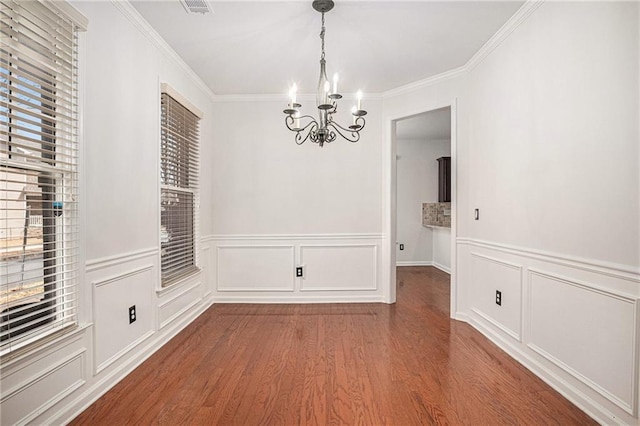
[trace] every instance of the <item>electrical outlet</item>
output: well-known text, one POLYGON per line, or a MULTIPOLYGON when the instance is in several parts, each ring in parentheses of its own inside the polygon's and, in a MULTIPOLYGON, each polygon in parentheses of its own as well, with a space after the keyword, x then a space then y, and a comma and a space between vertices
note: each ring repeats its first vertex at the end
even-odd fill
POLYGON ((500 306, 501 306, 502 298, 502 296, 501 291, 497 290, 496 291, 496 304, 500 306))
POLYGON ((136 321, 136 306, 134 305, 130 307, 129 308, 129 324, 130 324, 136 321))
POLYGON ((475 220, 479 220, 479 209, 476 208, 475 210, 474 217, 475 220))
POLYGON ((296 277, 303 277, 303 267, 301 266, 297 267, 296 268, 296 277))
POLYGON ((399 250, 403 251, 404 249, 404 244, 400 243, 402 244, 399 244, 399 250))

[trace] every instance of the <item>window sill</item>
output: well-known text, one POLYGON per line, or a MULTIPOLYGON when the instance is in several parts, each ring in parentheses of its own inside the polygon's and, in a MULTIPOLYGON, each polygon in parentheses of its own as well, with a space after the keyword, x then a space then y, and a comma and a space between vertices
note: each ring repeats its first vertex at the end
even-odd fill
POLYGON ((80 335, 93 324, 89 324, 80 325, 74 324, 69 324, 59 329, 49 331, 48 333, 44 333, 28 341, 24 341, 17 348, 10 352, 2 353, 0 359, 3 369, 9 367, 9 365, 19 362, 24 359, 31 357, 51 347, 80 335))
POLYGON ((169 293, 178 288, 181 287, 188 282, 194 279, 196 276, 201 274, 202 269, 197 267, 195 269, 191 270, 183 275, 177 278, 164 287, 156 289, 156 294, 159 296, 169 293))

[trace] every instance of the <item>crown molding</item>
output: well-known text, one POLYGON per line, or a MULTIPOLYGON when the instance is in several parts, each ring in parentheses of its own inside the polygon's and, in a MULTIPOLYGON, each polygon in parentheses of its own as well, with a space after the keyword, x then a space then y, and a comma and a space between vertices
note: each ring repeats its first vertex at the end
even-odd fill
MULTIPOLYGON (((288 95, 284 93, 280 94, 241 94, 215 95, 212 100, 217 103, 234 102, 278 102, 286 104, 290 99, 288 95)), ((315 102, 316 98, 316 94, 306 93, 302 94, 298 93, 296 98, 300 101, 309 102, 315 102)), ((382 95, 378 93, 365 93, 363 96, 363 101, 370 100, 382 100, 382 95)), ((342 99, 356 99, 356 93, 344 93, 342 99)))
POLYGON ((213 92, 195 72, 190 67, 157 32, 131 4, 128 0, 111 0, 111 2, 131 23, 169 59, 182 70, 195 85, 213 101, 216 96, 213 92))
POLYGON ((497 32, 480 48, 464 66, 465 71, 468 72, 474 69, 514 31, 536 10, 543 4, 545 0, 527 0, 497 32))
POLYGON ((451 79, 461 76, 466 74, 467 69, 463 66, 420 80, 383 92, 380 96, 384 99, 397 96, 439 83, 451 79))
POLYGON ((442 82, 457 77, 465 75, 476 67, 494 50, 538 8, 543 4, 545 0, 527 0, 503 25, 463 66, 417 81, 408 84, 382 93, 383 98, 394 97, 442 82))
MULTIPOLYGON (((457 68, 380 93, 370 93, 365 95, 367 99, 378 100, 398 96, 465 75, 475 68, 535 11, 543 4, 545 0, 527 0, 520 8, 465 64, 457 68)), ((148 38, 152 43, 185 72, 188 77, 214 102, 218 103, 233 102, 284 102, 289 98, 284 94, 238 94, 216 95, 204 82, 168 44, 127 0, 110 0, 124 16, 128 18, 140 32, 148 38)), ((300 99, 311 100, 316 99, 314 94, 299 94, 300 99)), ((345 98, 355 97, 355 94, 346 94, 345 98)))

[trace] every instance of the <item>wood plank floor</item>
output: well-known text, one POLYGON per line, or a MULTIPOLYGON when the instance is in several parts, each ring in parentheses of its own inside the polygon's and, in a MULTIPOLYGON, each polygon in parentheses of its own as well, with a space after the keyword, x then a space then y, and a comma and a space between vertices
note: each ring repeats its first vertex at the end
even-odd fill
POLYGON ((123 425, 127 424, 248 425, 434 425, 589 425, 595 422, 468 325, 449 319, 449 276, 432 267, 403 267, 398 270, 397 304, 253 305, 215 305, 74 420, 72 425, 123 425))

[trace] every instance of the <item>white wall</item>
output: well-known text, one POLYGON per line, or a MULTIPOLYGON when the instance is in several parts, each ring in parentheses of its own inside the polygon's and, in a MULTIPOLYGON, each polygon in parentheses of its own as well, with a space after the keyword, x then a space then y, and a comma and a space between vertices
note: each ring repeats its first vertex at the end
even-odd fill
MULTIPOLYGON (((307 302, 330 301, 383 301, 383 289, 381 273, 382 220, 380 100, 368 97, 363 101, 368 112, 366 126, 358 143, 350 143, 340 138, 322 148, 308 141, 300 146, 296 145, 293 133, 285 127, 282 110, 286 104, 286 98, 262 97, 220 97, 214 105, 214 128, 218 142, 214 144, 207 164, 212 173, 210 190, 215 199, 210 215, 213 219, 211 233, 204 238, 213 246, 213 266, 217 273, 213 278, 214 295, 216 302, 307 302), (304 265, 304 278, 294 277, 295 266, 304 265)), ((348 123, 348 114, 338 116, 338 122, 348 123)), ((315 101, 303 95, 302 103, 308 105, 315 101)))
POLYGON ((433 266, 446 272, 450 273, 451 265, 451 228, 433 228, 432 242, 433 252, 433 266))
MULTIPOLYGON (((213 206, 213 234, 237 235, 375 233, 381 233, 381 171, 379 166, 381 153, 380 100, 364 99, 363 105, 368 111, 366 128, 362 132, 362 139, 357 143, 350 143, 340 138, 322 148, 308 141, 299 147, 294 141, 294 134, 285 127, 283 109, 286 105, 286 98, 279 99, 251 97, 234 101, 219 101, 214 104, 214 129, 220 142, 212 145, 211 161, 212 191, 217 201, 213 206)), ((337 122, 349 123, 349 116, 341 115, 337 122)), ((315 101, 302 99, 305 106, 315 101)), ((350 100, 344 98, 343 103, 348 106, 350 100)))
POLYGON ((467 196, 471 205, 481 209, 482 221, 461 223, 461 234, 469 237, 626 265, 637 265, 640 258, 638 239, 640 232, 639 210, 640 184, 638 164, 638 32, 637 3, 555 3, 542 6, 469 75, 469 86, 464 96, 467 109, 466 145, 472 161, 468 171, 473 177, 467 196))
POLYGON ((87 266, 82 272, 81 328, 2 365, 2 424, 31 420, 37 423, 63 423, 101 394, 209 305, 212 295, 218 301, 377 301, 393 299, 393 289, 385 285, 392 273, 381 266, 395 255, 386 248, 396 241, 394 216, 392 120, 455 104, 457 204, 456 257, 451 259, 452 273, 457 279, 453 316, 467 321, 600 421, 638 424, 638 365, 639 231, 639 28, 638 3, 527 3, 519 14, 465 68, 385 94, 382 100, 368 100, 367 126, 358 145, 338 141, 322 149, 311 145, 297 146, 284 126, 281 101, 238 98, 211 103, 205 89, 136 20, 127 3, 75 2, 90 20, 85 47, 83 113, 84 185, 82 202, 87 266), (160 81, 169 83, 205 113, 202 127, 201 274, 167 291, 158 292, 158 89, 160 81), (136 303, 140 318, 133 326, 123 323, 126 307, 136 303), (293 278, 290 271, 299 263, 306 266, 304 278, 293 278), (501 308, 493 303, 496 288, 504 292, 501 308), (474 207, 481 209, 481 221, 472 220, 474 207))
MULTIPOLYGON (((80 205, 83 241, 80 269, 80 326, 75 330, 51 341, 37 349, 3 361, 1 368, 2 384, 1 423, 61 424, 69 420, 191 321, 210 305, 210 248, 205 242, 201 246, 201 272, 167 290, 160 291, 159 272, 159 91, 161 82, 167 83, 204 112, 201 128, 202 157, 210 156, 213 111, 211 98, 199 82, 147 29, 127 3, 78 1, 73 5, 89 19, 88 31, 81 34, 81 72, 82 151, 80 205), (130 325, 128 321, 128 306, 136 305, 137 321, 130 325)), ((201 205, 211 206, 210 170, 202 168, 203 191, 201 205)), ((203 214, 202 228, 211 230, 210 215, 203 214)))
MULTIPOLYGON (((602 423, 638 424, 640 370, 638 364, 640 276, 639 155, 639 3, 597 2, 529 3, 462 69, 437 79, 390 92, 384 98, 385 122, 452 103, 456 104, 457 218, 456 258, 452 261, 456 283, 453 315, 472 324, 517 359, 602 423), (495 290, 502 290, 502 306, 495 305, 495 290), (473 220, 473 208, 480 208, 480 221, 473 220)), ((390 135, 385 143, 385 161, 395 153, 390 135)), ((385 198, 387 212, 393 212, 393 195, 385 198)))
POLYGON ((433 203, 438 202, 438 167, 437 158, 450 155, 450 140, 421 140, 397 139, 397 241, 404 244, 404 250, 400 251, 397 245, 397 265, 432 265, 434 260, 434 229, 422 226, 422 203, 433 203))

